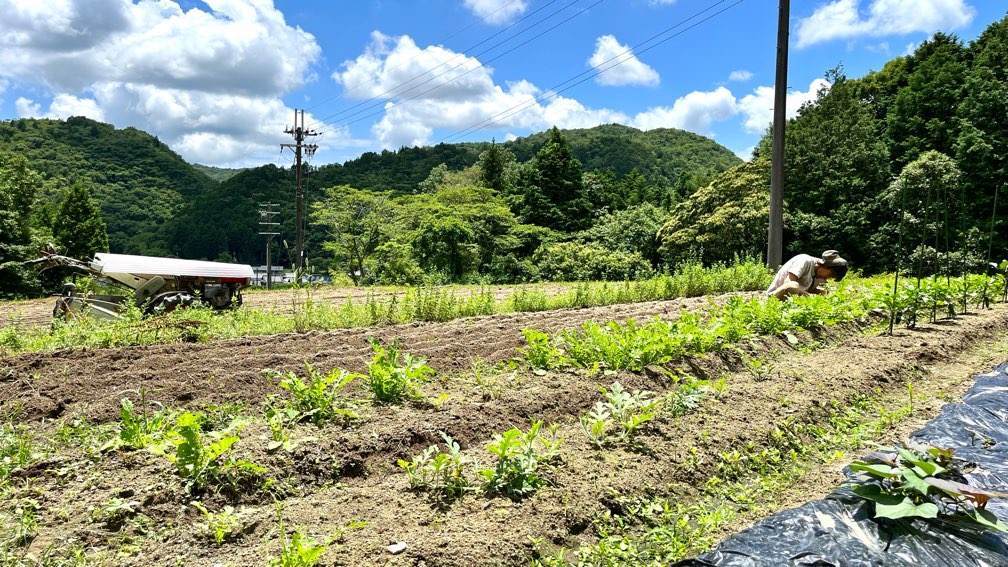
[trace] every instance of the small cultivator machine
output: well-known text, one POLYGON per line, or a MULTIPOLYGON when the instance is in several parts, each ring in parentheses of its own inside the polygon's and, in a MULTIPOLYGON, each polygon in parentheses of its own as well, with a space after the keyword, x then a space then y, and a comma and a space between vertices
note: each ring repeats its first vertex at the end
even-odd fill
POLYGON ((78 293, 76 284, 66 283, 53 311, 54 318, 71 318, 83 313, 103 319, 119 319, 130 304, 139 307, 145 315, 165 313, 193 305, 198 302, 218 310, 239 306, 242 301, 241 290, 251 282, 254 270, 248 265, 105 253, 97 253, 92 261, 84 261, 55 254, 47 254, 33 262, 44 270, 61 267, 92 276, 130 291, 132 295, 106 295, 78 293))

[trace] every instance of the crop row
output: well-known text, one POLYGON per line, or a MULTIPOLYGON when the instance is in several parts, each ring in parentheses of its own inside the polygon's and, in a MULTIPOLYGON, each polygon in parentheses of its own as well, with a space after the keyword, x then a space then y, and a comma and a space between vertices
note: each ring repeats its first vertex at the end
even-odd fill
POLYGON ((139 309, 129 310, 122 321, 103 322, 84 317, 67 322, 55 322, 52 327, 23 329, 13 324, 0 329, 0 355, 78 347, 112 347, 182 341, 193 342, 249 336, 398 324, 422 321, 447 321, 463 317, 645 302, 736 291, 750 291, 765 288, 770 278, 762 264, 752 261, 745 261, 734 265, 706 268, 694 263, 685 264, 673 273, 645 280, 621 282, 587 282, 577 284, 569 291, 553 294, 532 287, 520 289, 504 299, 497 299, 489 287, 459 294, 449 288, 416 288, 390 298, 370 296, 362 300, 348 299, 341 304, 314 301, 312 287, 302 288, 289 313, 243 308, 223 313, 204 308, 187 309, 154 319, 142 319, 139 309))

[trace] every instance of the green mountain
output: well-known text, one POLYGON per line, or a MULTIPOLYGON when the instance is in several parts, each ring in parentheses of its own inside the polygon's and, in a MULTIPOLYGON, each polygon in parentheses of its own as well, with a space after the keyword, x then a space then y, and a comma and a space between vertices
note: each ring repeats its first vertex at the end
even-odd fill
POLYGON ((247 168, 223 168, 201 164, 195 163, 193 167, 207 176, 219 182, 224 181, 245 170, 247 168))
MULTIPOLYGON (((73 117, 66 120, 24 119, 0 122, 0 151, 26 155, 32 167, 46 178, 51 192, 82 178, 92 184, 108 227, 110 249, 115 252, 212 258, 229 255, 244 261, 254 261, 258 254, 256 204, 271 200, 282 204, 286 235, 293 233, 293 176, 290 169, 269 165, 250 169, 228 169, 188 163, 155 137, 134 128, 120 129, 82 117, 73 117)), ((636 169, 651 184, 693 189, 720 172, 740 162, 732 152, 709 139, 685 131, 664 129, 645 132, 621 125, 606 125, 593 128, 564 131, 575 157, 582 162, 584 170, 607 170, 620 177, 636 169)), ((344 184, 363 189, 413 193, 434 167, 442 163, 456 171, 473 165, 490 143, 460 143, 366 153, 351 161, 314 167, 307 180, 309 200, 319 197, 321 188, 344 184)), ((536 134, 504 143, 521 162, 530 158, 544 142, 546 134, 536 134)))
MULTIPOLYGON (((575 157, 581 161, 584 171, 611 171, 619 177, 637 169, 649 182, 660 185, 681 185, 691 190, 700 186, 721 172, 742 162, 731 151, 710 139, 683 130, 663 129, 643 131, 616 123, 584 129, 563 130, 575 157)), ((323 186, 345 184, 364 189, 413 192, 434 166, 444 163, 453 171, 473 165, 490 143, 461 143, 403 148, 397 151, 369 152, 345 163, 322 166, 313 173, 323 186)), ((545 141, 546 131, 503 143, 520 162, 530 159, 545 141)))
POLYGON ((58 188, 82 179, 92 184, 108 227, 110 249, 117 252, 149 254, 169 254, 172 248, 167 226, 188 201, 206 192, 217 183, 197 170, 155 137, 134 128, 117 129, 112 126, 81 117, 72 117, 66 120, 26 119, 0 122, 0 151, 24 155, 32 167, 58 188))

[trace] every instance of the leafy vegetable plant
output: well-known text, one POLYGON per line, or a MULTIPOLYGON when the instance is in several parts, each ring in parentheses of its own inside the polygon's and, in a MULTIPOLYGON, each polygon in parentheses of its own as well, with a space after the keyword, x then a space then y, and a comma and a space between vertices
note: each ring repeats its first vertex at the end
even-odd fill
POLYGON ((542 421, 534 421, 528 431, 513 428, 495 436, 494 440, 487 445, 487 449, 496 459, 495 466, 479 471, 484 481, 484 490, 491 494, 501 494, 516 500, 532 495, 545 481, 540 472, 540 465, 556 457, 561 442, 556 433, 556 427, 550 427, 544 433, 542 421))
MULTIPOLYGON (((169 412, 162 410, 153 413, 149 413, 144 409, 139 412, 128 398, 123 398, 120 403, 120 413, 119 436, 118 440, 112 443, 135 449, 141 449, 160 442, 171 427, 171 416, 169 412)), ((141 407, 145 408, 146 403, 143 395, 141 395, 141 407)))
POLYGON ((359 376, 337 368, 326 374, 321 373, 311 365, 307 365, 304 379, 293 372, 279 374, 280 380, 279 386, 289 394, 289 399, 282 406, 282 411, 290 422, 309 422, 319 425, 331 421, 348 422, 358 417, 351 403, 342 396, 342 391, 359 376))
POLYGON ((372 346, 374 354, 368 368, 367 378, 369 387, 376 401, 380 403, 399 403, 406 399, 413 399, 421 397, 420 386, 433 377, 434 371, 423 359, 414 358, 411 354, 400 352, 394 344, 387 347, 373 341, 372 346))
POLYGON ((177 417, 175 428, 175 453, 168 458, 174 462, 179 475, 194 489, 204 489, 211 485, 226 485, 233 488, 247 481, 260 479, 266 472, 262 466, 247 460, 234 458, 229 454, 233 446, 240 439, 237 435, 226 433, 220 436, 214 436, 207 440, 202 434, 200 418, 197 414, 186 412, 177 417))
POLYGON ((278 505, 279 528, 281 549, 279 557, 273 559, 269 562, 270 567, 313 567, 318 564, 326 549, 326 545, 317 542, 306 534, 299 528, 288 538, 285 525, 278 505))
POLYGON ((627 444, 633 442, 634 436, 641 427, 656 417, 659 404, 650 391, 640 391, 628 392, 616 381, 607 389, 601 390, 604 400, 596 402, 592 410, 580 417, 582 427, 592 444, 599 448, 614 444, 627 444))
POLYGON ((399 460, 398 464, 406 474, 412 489, 426 491, 437 503, 446 504, 462 496, 470 485, 464 475, 464 468, 467 462, 461 453, 459 445, 450 436, 441 432, 447 450, 441 451, 436 444, 429 446, 425 451, 409 460, 399 460))
POLYGON ((852 462, 850 471, 862 474, 860 480, 850 487, 855 494, 874 503, 876 518, 900 519, 905 518, 944 519, 968 523, 981 528, 1008 532, 1008 526, 986 509, 987 502, 992 498, 1007 498, 1008 493, 992 491, 966 484, 959 465, 950 449, 926 446, 902 447, 871 453, 865 460, 852 462))

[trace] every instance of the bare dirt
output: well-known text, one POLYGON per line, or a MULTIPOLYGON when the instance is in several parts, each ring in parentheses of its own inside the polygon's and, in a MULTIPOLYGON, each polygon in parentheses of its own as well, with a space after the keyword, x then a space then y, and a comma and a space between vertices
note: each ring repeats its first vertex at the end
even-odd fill
POLYGON ((440 373, 451 373, 470 368, 473 361, 480 360, 492 363, 514 357, 525 343, 521 331, 527 327, 547 331, 577 326, 582 322, 673 317, 684 310, 693 310, 724 301, 732 295, 576 309, 465 318, 443 323, 417 323, 384 327, 253 337, 204 343, 167 344, 110 349, 80 350, 27 354, 0 360, 0 413, 16 413, 30 419, 80 414, 100 421, 114 417, 120 398, 144 390, 148 398, 173 406, 201 405, 224 402, 243 402, 257 406, 268 393, 276 390, 276 381, 263 373, 264 369, 299 370, 307 363, 326 370, 339 367, 352 371, 362 370, 371 356, 371 340, 397 344, 410 353, 423 358, 440 373))
MULTIPOLYGON (((682 369, 727 378, 723 395, 706 397, 697 410, 678 418, 665 416, 650 426, 637 449, 595 450, 585 440, 576 417, 592 405, 598 387, 617 379, 629 387, 664 391, 671 387, 666 373, 594 375, 555 372, 542 376, 520 371, 496 376, 502 389, 493 395, 459 373, 475 358, 493 361, 509 359, 521 345, 521 328, 555 329, 585 321, 657 316, 674 317, 681 309, 701 307, 707 300, 680 301, 472 319, 370 330, 273 337, 197 345, 178 345, 27 355, 3 361, 8 375, 0 374, 0 409, 21 415, 42 432, 74 415, 100 421, 113 420, 115 404, 123 391, 145 387, 150 398, 177 407, 239 399, 253 407, 276 388, 260 374, 263 368, 298 368, 306 359, 325 369, 336 365, 359 369, 368 356, 367 336, 400 341, 406 349, 429 358, 447 380, 431 388, 428 395, 450 394, 437 403, 367 409, 363 421, 351 428, 300 426, 293 436, 311 439, 288 453, 265 455, 262 425, 243 430, 239 451, 266 464, 293 486, 281 499, 286 527, 300 526, 316 539, 331 541, 324 565, 526 565, 538 543, 570 547, 592 539, 591 520, 622 495, 671 494, 688 500, 709 475, 720 451, 746 445, 767 446, 771 432, 786 421, 813 422, 827 415, 833 403, 845 404, 872 391, 902 397, 907 379, 940 383, 944 367, 979 345, 1000 343, 984 360, 1008 357, 1000 340, 1008 327, 1008 306, 884 337, 853 325, 818 336, 801 336, 804 345, 818 344, 817 350, 797 351, 781 338, 766 338, 741 346, 744 353, 776 355, 775 372, 760 382, 743 369, 744 354, 734 351, 683 362, 682 369), (482 446, 503 428, 526 425, 530 418, 556 422, 564 441, 559 462, 545 470, 550 484, 522 502, 470 494, 444 511, 409 490, 404 476, 396 472, 395 460, 418 451, 444 431, 458 439, 468 457, 485 467, 490 461, 482 446), (385 548, 393 542, 405 542, 406 550, 394 556, 385 548)), ((115 550, 114 564, 259 565, 279 549, 275 506, 265 494, 241 495, 243 531, 238 540, 219 547, 200 538, 193 527, 201 519, 163 457, 146 453, 113 452, 96 459, 73 454, 43 462, 19 474, 18 496, 30 496, 40 503, 40 532, 28 549, 36 553, 71 539, 97 549, 115 550), (115 497, 137 501, 136 520, 114 528, 96 522, 88 511, 115 497)), ((207 497, 208 506, 220 507, 223 496, 207 497)))

